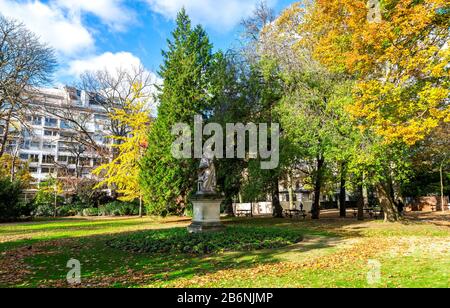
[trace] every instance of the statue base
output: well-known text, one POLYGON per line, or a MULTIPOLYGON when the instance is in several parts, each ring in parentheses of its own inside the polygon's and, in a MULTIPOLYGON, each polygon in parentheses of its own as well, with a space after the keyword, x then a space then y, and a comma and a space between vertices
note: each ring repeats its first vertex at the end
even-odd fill
POLYGON ((215 194, 206 194, 198 194, 191 200, 193 204, 193 211, 194 215, 192 224, 188 228, 188 232, 193 233, 212 232, 224 230, 225 226, 221 223, 220 218, 220 207, 224 199, 221 195, 215 194))

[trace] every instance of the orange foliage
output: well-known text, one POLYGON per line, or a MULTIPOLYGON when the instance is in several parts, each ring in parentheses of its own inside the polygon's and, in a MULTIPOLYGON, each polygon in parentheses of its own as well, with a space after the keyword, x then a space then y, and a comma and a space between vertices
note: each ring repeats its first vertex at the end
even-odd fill
POLYGON ((313 57, 330 70, 337 73, 348 74, 358 79, 355 89, 354 104, 348 110, 363 127, 371 130, 384 137, 387 143, 402 141, 408 144, 414 144, 423 138, 442 121, 450 121, 449 111, 450 85, 449 79, 450 59, 449 43, 450 33, 450 5, 448 0, 380 0, 381 19, 375 22, 370 20, 367 0, 318 0, 314 2, 298 3, 283 13, 277 23, 284 25, 293 20, 301 20, 297 31, 300 38, 295 47, 299 49, 313 46, 313 57))

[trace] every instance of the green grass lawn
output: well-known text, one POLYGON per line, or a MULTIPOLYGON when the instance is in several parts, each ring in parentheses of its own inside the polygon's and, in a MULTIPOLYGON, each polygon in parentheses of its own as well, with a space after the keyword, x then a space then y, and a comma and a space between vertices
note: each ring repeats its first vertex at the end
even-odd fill
POLYGON ((303 242, 281 248, 252 251, 231 251, 202 255, 186 254, 175 250, 167 253, 133 253, 126 250, 111 247, 108 243, 127 236, 150 237, 164 228, 173 230, 162 234, 178 233, 189 224, 189 220, 176 218, 160 219, 155 218, 87 219, 64 219, 26 223, 0 225, 0 287, 68 287, 66 276, 69 269, 65 267, 70 258, 81 261, 82 282, 81 287, 446 287, 450 287, 450 215, 426 214, 422 216, 414 216, 402 223, 388 224, 378 221, 358 222, 352 218, 344 219, 326 217, 320 221, 294 221, 279 219, 226 219, 225 224, 240 229, 244 227, 256 230, 275 228, 280 228, 304 235, 303 242), (368 261, 380 264, 380 279, 369 285, 367 277, 372 271, 368 261))

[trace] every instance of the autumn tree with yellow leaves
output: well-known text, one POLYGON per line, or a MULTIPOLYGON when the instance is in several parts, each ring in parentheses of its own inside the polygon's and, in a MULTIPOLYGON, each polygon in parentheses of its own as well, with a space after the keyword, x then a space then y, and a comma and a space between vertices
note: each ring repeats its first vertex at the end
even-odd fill
MULTIPOLYGON (((355 80, 352 103, 345 106, 354 123, 369 142, 355 147, 365 150, 355 154, 356 164, 361 172, 372 176, 372 183, 376 185, 381 204, 385 210, 387 220, 396 221, 399 217, 395 207, 397 197, 393 188, 395 180, 406 177, 399 153, 427 137, 439 125, 450 120, 449 111, 450 86, 449 82, 450 56, 449 45, 450 31, 450 7, 447 0, 306 0, 295 4, 281 14, 276 23, 278 37, 276 49, 291 50, 286 54, 300 59, 311 58, 311 63, 321 63, 329 72, 355 80)), ((291 64, 299 63, 290 59, 287 66, 291 71, 298 69, 291 64)))
POLYGON ((142 216, 142 193, 139 182, 139 176, 141 169, 140 161, 146 150, 147 146, 147 138, 151 122, 149 103, 144 97, 138 85, 133 86, 134 95, 132 100, 126 102, 126 108, 122 109, 115 109, 111 116, 112 120, 116 121, 129 128, 130 132, 127 136, 123 137, 119 136, 111 136, 118 153, 117 157, 110 162, 99 167, 93 173, 103 179, 96 187, 113 187, 120 196, 118 200, 129 202, 140 200, 140 216, 142 216))
POLYGON ((358 80, 354 95, 355 101, 349 111, 358 121, 362 128, 368 129, 383 137, 386 144, 400 141, 412 146, 418 141, 422 140, 442 121, 450 121, 449 105, 450 89, 449 69, 450 55, 449 43, 450 37, 450 3, 444 0, 318 0, 311 11, 305 18, 305 29, 308 34, 300 42, 312 40, 315 47, 314 54, 315 58, 332 70, 357 76, 358 80))
POLYGON ((13 156, 9 154, 4 154, 0 159, 0 179, 9 179, 11 182, 18 181, 20 182, 23 188, 28 188, 33 180, 31 173, 29 171, 29 164, 21 160, 17 157, 13 156))

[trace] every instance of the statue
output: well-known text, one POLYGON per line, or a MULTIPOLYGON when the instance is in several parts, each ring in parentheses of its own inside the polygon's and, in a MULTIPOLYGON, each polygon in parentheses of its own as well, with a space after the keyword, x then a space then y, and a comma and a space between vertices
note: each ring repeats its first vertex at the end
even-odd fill
POLYGON ((215 166, 213 160, 206 157, 202 157, 199 168, 198 185, 199 185, 198 190, 198 194, 216 194, 217 181, 216 172, 215 166))
POLYGON ((223 198, 216 190, 217 186, 217 179, 216 170, 213 159, 204 156, 201 160, 198 175, 198 193, 191 198, 193 206, 193 219, 192 223, 188 228, 188 232, 193 233, 210 232, 223 230, 224 226, 221 222, 220 215, 223 198))

